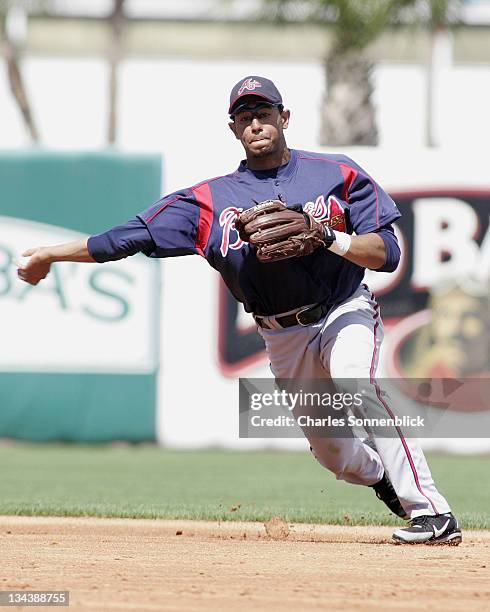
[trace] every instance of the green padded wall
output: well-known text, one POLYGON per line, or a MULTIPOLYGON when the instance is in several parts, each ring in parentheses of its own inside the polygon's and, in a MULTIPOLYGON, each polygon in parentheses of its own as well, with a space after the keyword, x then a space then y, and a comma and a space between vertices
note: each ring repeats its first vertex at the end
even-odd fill
POLYGON ((34 150, 0 153, 0 314, 0 341, 4 347, 0 363, 0 436, 35 441, 64 441, 101 442, 115 440, 142 441, 155 439, 156 381, 158 367, 159 263, 140 255, 118 264, 76 264, 85 270, 67 267, 75 264, 58 264, 49 278, 34 289, 15 280, 15 268, 10 263, 26 231, 61 242, 72 233, 94 234, 125 221, 159 198, 161 191, 161 157, 157 155, 129 155, 116 152, 64 153, 34 150), (127 364, 120 348, 113 348, 117 353, 105 355, 105 344, 118 337, 118 329, 128 335, 127 364), (67 337, 52 343, 46 341, 46 362, 33 344, 41 342, 44 325, 50 325, 48 338, 55 338, 57 331, 67 337), (85 346, 82 357, 77 357, 77 334, 82 345, 89 334, 94 353, 93 364, 85 346), (138 344, 141 357, 131 357, 132 336, 138 344), (26 316, 30 322, 26 332, 26 316), (36 326, 41 336, 36 338, 36 326), (83 301, 92 300, 88 307, 83 301))

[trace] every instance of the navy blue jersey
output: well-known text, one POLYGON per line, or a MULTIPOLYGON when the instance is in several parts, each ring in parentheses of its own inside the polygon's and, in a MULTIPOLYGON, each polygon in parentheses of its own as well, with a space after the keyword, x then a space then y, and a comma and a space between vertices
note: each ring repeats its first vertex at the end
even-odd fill
MULTIPOLYGON (((325 249, 318 249, 308 256, 263 264, 257 260, 252 246, 240 240, 233 224, 238 213, 254 205, 254 201, 280 199, 288 205, 299 204, 319 222, 326 223, 336 230, 360 235, 381 230, 401 216, 395 203, 366 172, 345 155, 311 153, 292 149, 289 162, 273 170, 263 171, 249 170, 244 160, 233 174, 215 178, 165 196, 126 224, 89 238, 88 249, 93 258, 99 262, 119 259, 140 251, 151 257, 166 257, 193 254, 200 254, 219 272, 235 298, 244 304, 246 310, 257 314, 270 315, 285 312, 304 305, 324 301, 334 304, 345 300, 357 289, 364 275, 363 268, 325 249)), ((381 237, 397 249, 394 232, 384 231, 381 237)))

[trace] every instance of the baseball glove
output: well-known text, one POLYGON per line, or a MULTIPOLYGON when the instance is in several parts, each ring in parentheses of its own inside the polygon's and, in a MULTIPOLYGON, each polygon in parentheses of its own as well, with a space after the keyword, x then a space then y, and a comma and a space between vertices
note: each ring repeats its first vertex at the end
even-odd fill
POLYGON ((278 200, 268 200, 259 203, 255 206, 241 213, 235 221, 235 227, 243 241, 248 242, 257 248, 256 255, 259 260, 264 263, 277 261, 294 257, 309 255, 316 249, 320 247, 329 247, 335 239, 333 231, 326 225, 322 225, 311 216, 303 212, 302 206, 288 207, 278 200))

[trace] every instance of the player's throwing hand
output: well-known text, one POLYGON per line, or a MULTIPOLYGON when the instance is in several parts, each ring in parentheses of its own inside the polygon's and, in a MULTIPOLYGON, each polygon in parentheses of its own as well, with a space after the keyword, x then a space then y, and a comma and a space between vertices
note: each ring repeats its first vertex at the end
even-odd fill
POLYGON ((17 274, 20 279, 32 285, 36 285, 48 275, 52 263, 60 261, 85 262, 93 262, 95 261, 87 250, 87 237, 67 243, 48 247, 38 247, 29 249, 23 253, 23 257, 29 257, 28 261, 24 263, 18 262, 17 274))
POLYGON ((51 261, 48 248, 44 247, 37 247, 25 251, 21 256, 30 258, 25 263, 21 262, 18 262, 17 274, 20 279, 32 285, 36 285, 49 274, 51 265, 51 261))

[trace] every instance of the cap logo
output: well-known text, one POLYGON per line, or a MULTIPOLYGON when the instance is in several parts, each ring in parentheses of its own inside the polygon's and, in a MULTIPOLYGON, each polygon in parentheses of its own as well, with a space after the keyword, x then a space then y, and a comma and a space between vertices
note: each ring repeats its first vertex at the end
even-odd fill
POLYGON ((263 87, 262 86, 262 84, 258 81, 252 78, 247 78, 242 84, 238 92, 238 97, 242 95, 245 91, 253 91, 257 88, 263 87))

